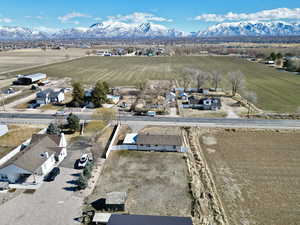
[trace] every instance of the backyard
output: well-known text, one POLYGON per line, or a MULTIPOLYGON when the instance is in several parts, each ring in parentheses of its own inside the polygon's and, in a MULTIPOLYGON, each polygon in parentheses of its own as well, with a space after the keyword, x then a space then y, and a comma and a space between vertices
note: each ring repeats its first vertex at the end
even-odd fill
POLYGON ((101 176, 91 196, 87 199, 91 203, 105 197, 106 193, 117 191, 123 191, 127 192, 126 211, 135 214, 159 215, 170 216, 190 216, 191 212, 191 197, 189 193, 187 168, 182 154, 170 153, 152 153, 144 152, 122 151, 117 151, 111 153, 107 160, 101 176))

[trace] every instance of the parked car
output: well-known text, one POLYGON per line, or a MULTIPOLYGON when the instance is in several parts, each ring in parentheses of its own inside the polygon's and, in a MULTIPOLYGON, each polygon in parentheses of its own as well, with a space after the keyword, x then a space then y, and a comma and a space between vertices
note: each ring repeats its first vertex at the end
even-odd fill
POLYGON ((85 168, 85 167, 87 164, 89 160, 88 154, 83 154, 80 159, 78 163, 78 168, 85 168))
POLYGON ((52 169, 51 172, 50 171, 44 179, 44 181, 49 181, 47 182, 54 181, 56 177, 56 176, 60 174, 60 169, 57 167, 56 167, 52 169))

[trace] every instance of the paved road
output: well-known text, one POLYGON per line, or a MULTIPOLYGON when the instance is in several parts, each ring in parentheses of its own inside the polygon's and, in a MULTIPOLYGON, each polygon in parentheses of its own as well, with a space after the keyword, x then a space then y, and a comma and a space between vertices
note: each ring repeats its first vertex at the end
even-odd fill
MULTIPOLYGON (((147 126, 148 125, 185 126, 192 126, 215 127, 224 127, 259 128, 282 129, 300 129, 300 120, 273 120, 251 119, 239 119, 217 118, 194 118, 172 117, 152 117, 130 116, 122 116, 118 119, 122 122, 120 123, 131 125, 131 124, 147 126)), ((45 114, 23 113, 0 113, 0 122, 5 123, 20 123, 45 124, 49 123, 55 119, 55 116, 52 114, 45 114)), ((91 114, 86 113, 77 114, 81 120, 91 120, 91 114)))
POLYGON ((81 197, 77 196, 73 190, 74 188, 74 180, 78 179, 78 171, 73 169, 61 167, 61 174, 56 177, 55 181, 43 183, 41 187, 33 194, 27 194, 23 193, 0 206, 0 224, 3 225, 73 225, 80 224, 75 219, 81 216, 81 208, 83 200, 81 197))

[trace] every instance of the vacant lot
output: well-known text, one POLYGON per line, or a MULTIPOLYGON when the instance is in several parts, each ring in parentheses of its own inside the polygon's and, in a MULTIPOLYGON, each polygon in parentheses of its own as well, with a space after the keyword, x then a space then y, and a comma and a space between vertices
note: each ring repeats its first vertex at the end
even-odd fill
POLYGON ((87 50, 81 49, 74 49, 52 50, 48 50, 44 51, 40 49, 23 49, 21 50, 17 50, 4 52, 0 52, 0 74, 7 71, 11 71, 28 67, 57 62, 68 59, 85 56, 85 51, 87 50))
POLYGON ((8 153, 13 149, 19 145, 21 144, 32 136, 32 134, 37 133, 40 129, 41 128, 31 127, 23 126, 25 127, 12 125, 13 126, 9 126, 9 132, 6 134, 0 137, 0 158, 7 154, 8 153))
POLYGON ((96 187, 93 193, 89 198, 89 203, 104 197, 106 193, 114 191, 126 191, 128 196, 126 204, 126 210, 133 214, 161 215, 184 216, 190 216, 191 210, 191 198, 189 192, 187 170, 185 162, 182 154, 170 153, 154 153, 126 151, 117 151, 112 153, 107 161, 104 169, 96 187))
POLYGON ((272 225, 275 224, 299 224, 300 218, 299 208, 300 196, 300 166, 299 162, 300 152, 300 133, 283 133, 267 131, 239 131, 235 132, 215 131, 210 130, 202 135, 201 139, 203 152, 211 170, 220 196, 231 224, 241 224, 245 225, 256 224, 272 225))
POLYGON ((225 75, 230 71, 241 71, 246 75, 248 88, 256 93, 258 97, 258 106, 266 110, 286 112, 294 112, 300 104, 299 102, 300 94, 300 76, 285 72, 280 72, 275 69, 261 64, 249 62, 245 60, 231 57, 188 56, 178 57, 87 57, 67 62, 59 63, 28 70, 24 70, 10 74, 44 72, 53 77, 67 77, 87 83, 94 84, 96 80, 105 80, 112 85, 123 85, 136 84, 137 82, 149 79, 180 79, 183 67, 190 67, 199 68, 205 71, 210 71, 217 70, 221 72, 225 75))

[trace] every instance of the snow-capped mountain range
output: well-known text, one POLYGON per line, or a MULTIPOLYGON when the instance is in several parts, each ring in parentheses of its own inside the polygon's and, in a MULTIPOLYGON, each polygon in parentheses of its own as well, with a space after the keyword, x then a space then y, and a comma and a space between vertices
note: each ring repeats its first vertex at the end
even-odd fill
POLYGON ((241 22, 229 23, 224 23, 209 27, 207 30, 195 34, 199 37, 213 37, 244 36, 281 36, 300 35, 300 24, 294 23, 280 22, 260 22, 245 21, 241 22))
POLYGON ((64 29, 54 33, 44 32, 30 28, 0 26, 0 40, 46 39, 47 38, 51 39, 60 38, 68 39, 71 38, 135 38, 152 37, 150 38, 159 37, 171 38, 190 37, 217 37, 240 36, 279 36, 300 35, 300 24, 296 23, 278 22, 246 22, 224 23, 212 26, 206 30, 197 32, 187 33, 168 28, 162 25, 150 23, 134 24, 130 24, 122 22, 104 21, 106 22, 93 24, 92 26, 85 28, 78 28, 64 29))

